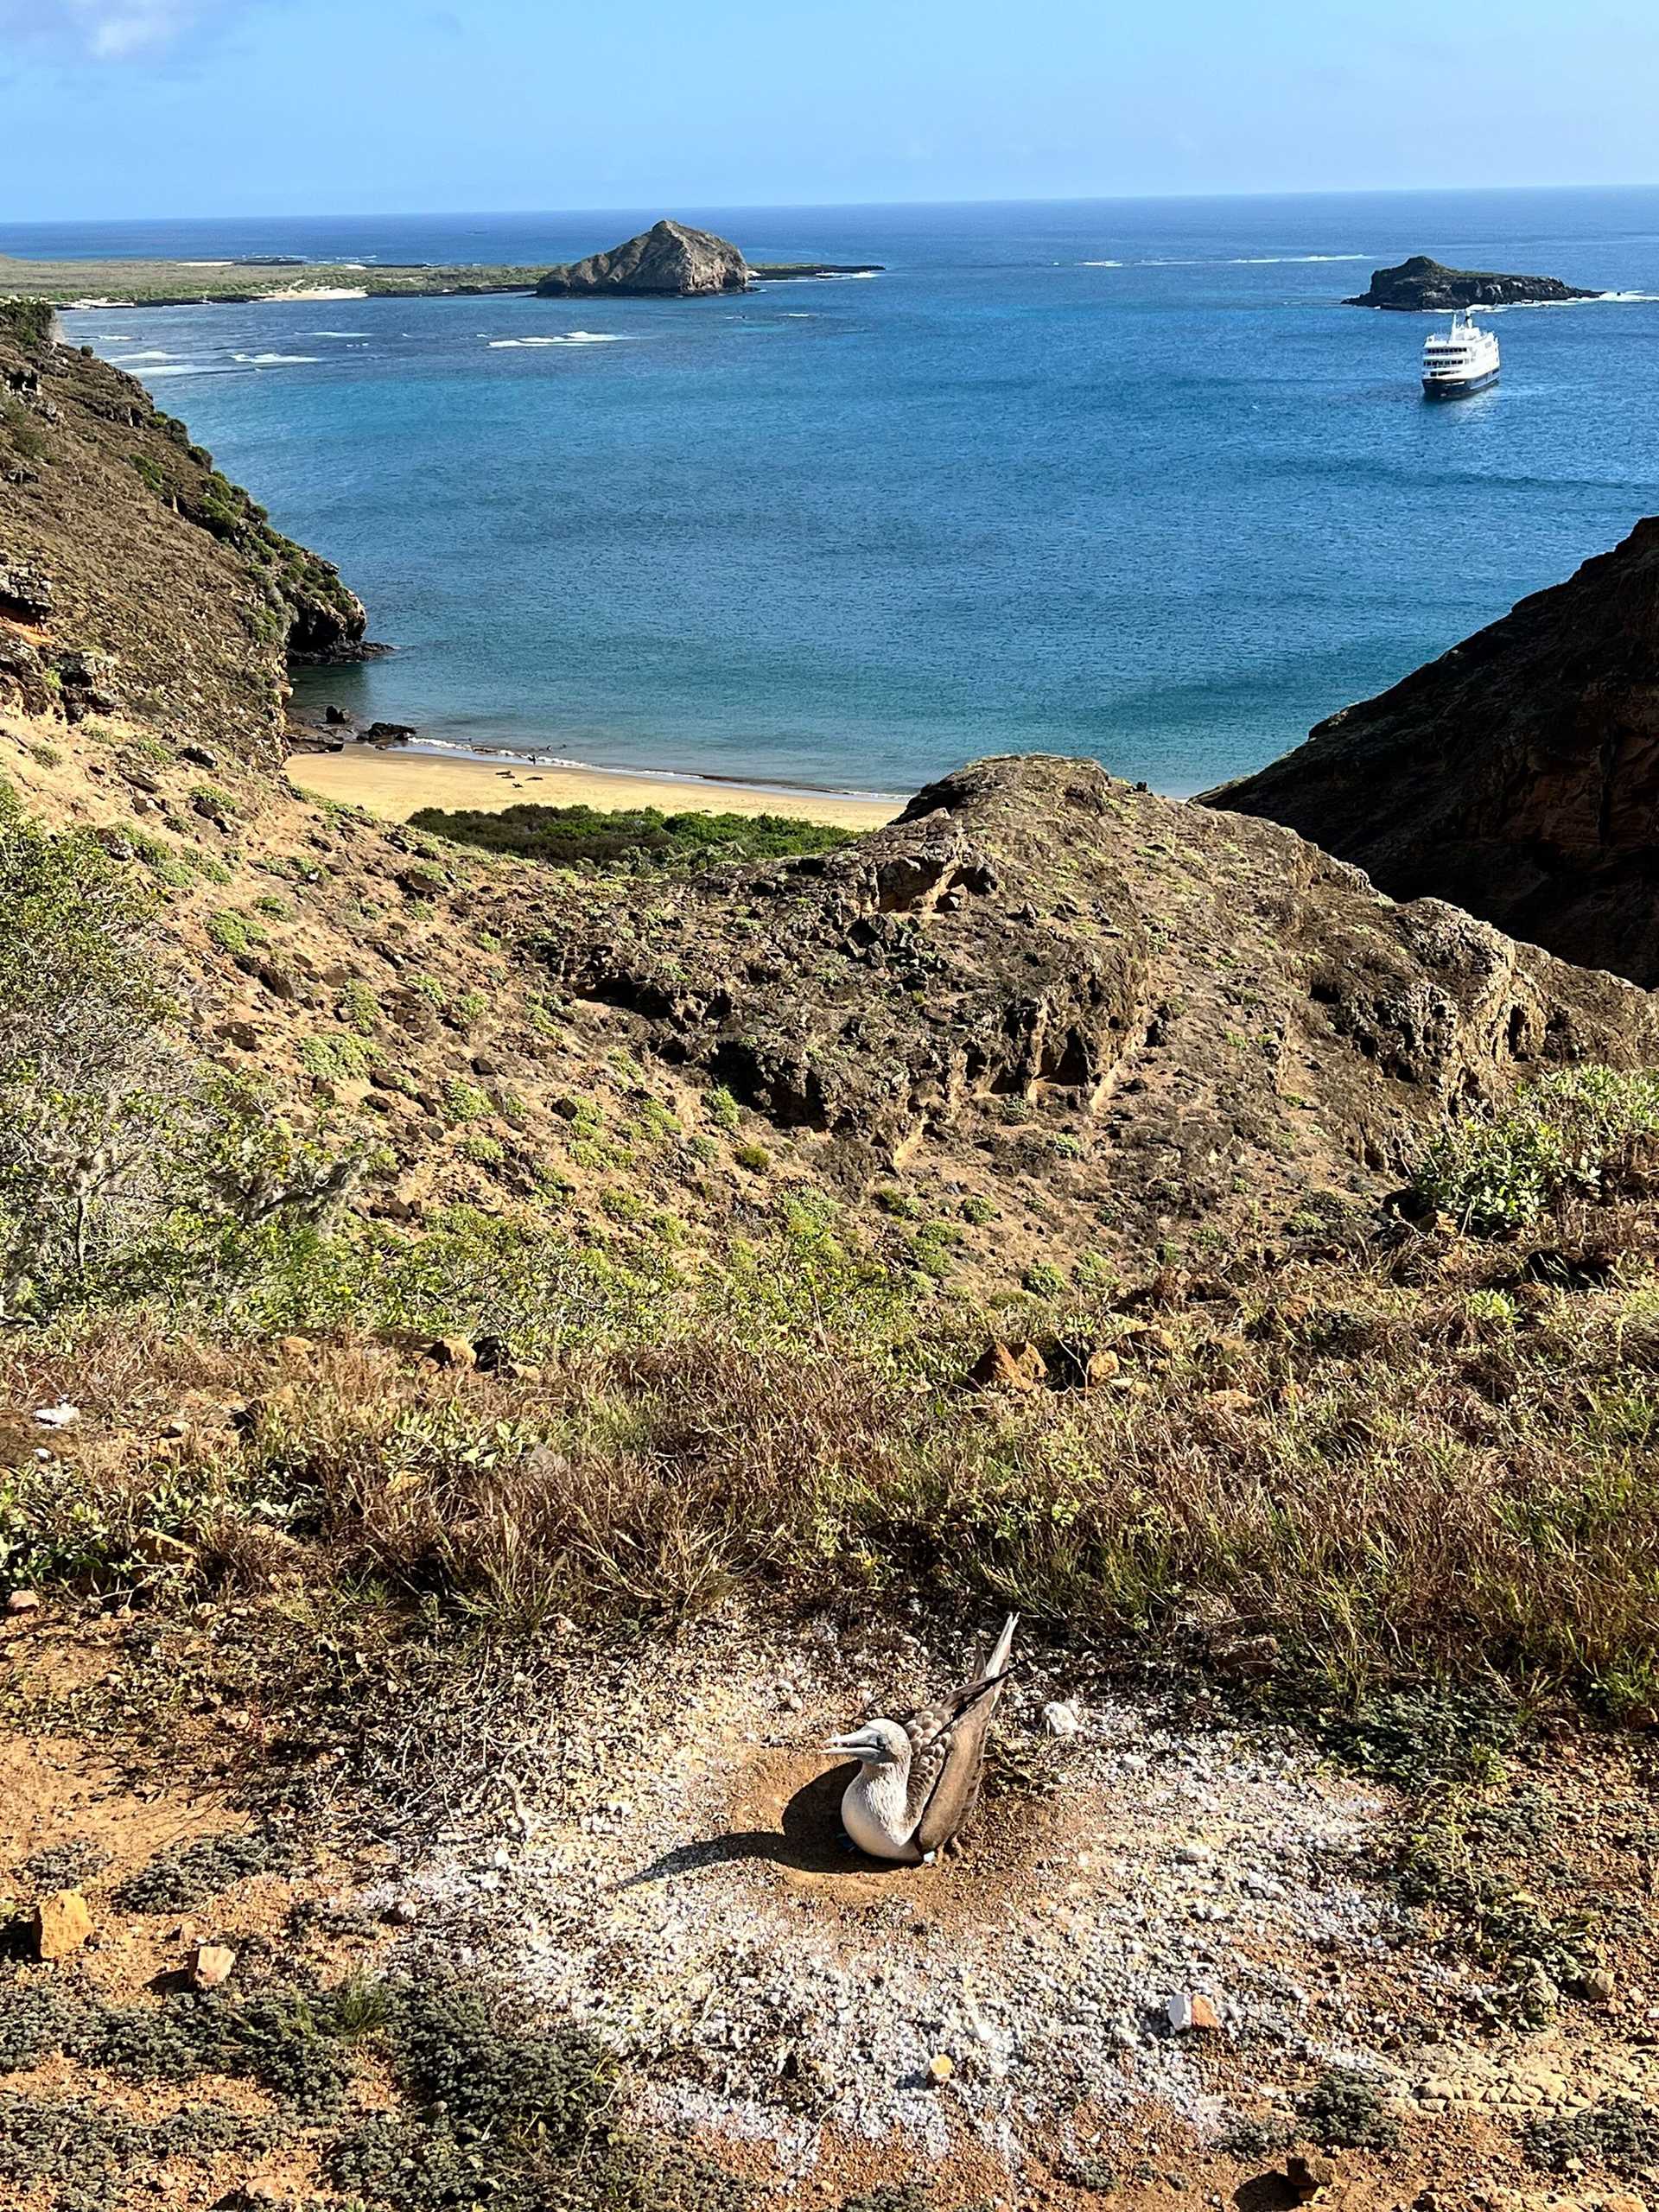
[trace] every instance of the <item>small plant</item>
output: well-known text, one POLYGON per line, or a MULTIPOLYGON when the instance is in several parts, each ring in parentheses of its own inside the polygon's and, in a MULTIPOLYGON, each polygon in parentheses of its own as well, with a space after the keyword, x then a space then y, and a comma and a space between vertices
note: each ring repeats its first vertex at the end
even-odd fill
POLYGON ((734 1147, 732 1157, 739 1166, 757 1174, 766 1173, 772 1166, 771 1156, 764 1146, 755 1141, 747 1141, 734 1147))
POLYGON ((1296 2101, 1296 2111, 1308 2133, 1324 2147, 1385 2150, 1395 2147, 1400 2140, 1400 2126, 1389 2109, 1382 2084, 1352 2069, 1332 2066, 1296 2101))
POLYGON ((723 1085, 717 1085, 709 1091, 704 1101, 704 1110, 717 1127, 728 1132, 736 1130, 740 1122, 740 1110, 737 1100, 730 1090, 723 1085))
POLYGON ((259 923, 232 910, 220 910, 208 915, 204 925, 210 941, 220 950, 238 958, 250 957, 270 944, 270 937, 259 923))
POLYGON ((500 1164, 505 1158, 505 1147, 500 1141, 486 1134, 478 1134, 467 1138, 460 1147, 463 1156, 478 1165, 492 1166, 500 1164))
POLYGON ((997 1218, 997 1209, 991 1201, 981 1196, 970 1195, 962 1199, 959 1210, 961 1218, 975 1226, 983 1225, 997 1218))
POLYGON ((487 1117, 492 1112, 492 1104, 487 1094, 474 1084, 461 1078, 452 1078, 444 1084, 443 1104, 446 1116, 453 1122, 462 1123, 487 1117))
POLYGON ((1066 1289, 1065 1278, 1057 1266, 1046 1262, 1035 1262, 1027 1268, 1021 1277, 1022 1287, 1033 1296, 1052 1299, 1061 1297, 1066 1289))

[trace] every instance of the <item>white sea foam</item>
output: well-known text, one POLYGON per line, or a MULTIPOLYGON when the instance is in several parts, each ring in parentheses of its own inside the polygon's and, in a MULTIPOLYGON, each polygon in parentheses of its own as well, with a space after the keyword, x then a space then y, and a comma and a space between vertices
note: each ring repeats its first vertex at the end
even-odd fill
POLYGON ((1121 268, 1124 265, 1122 261, 1114 259, 1089 259, 1080 262, 1077 265, 1086 268, 1102 268, 1113 269, 1121 268))
POLYGON ((129 365, 149 362, 162 362, 176 358, 168 352, 158 349, 150 349, 111 358, 115 365, 129 365))
POLYGON ((261 366, 294 365, 315 365, 321 357, 284 355, 277 353, 268 353, 254 354, 234 353, 232 358, 237 363, 251 366, 261 366))
POLYGON ((315 339, 332 340, 360 340, 369 338, 372 334, 353 331, 317 330, 307 334, 315 339))
POLYGON ((1236 257, 1226 262, 1224 266, 1254 266, 1297 264, 1317 264, 1366 261, 1372 258, 1370 255, 1357 253, 1285 255, 1236 257))
POLYGON ((143 372, 143 381, 152 382, 159 378, 219 373, 238 373, 233 364, 219 363, 192 363, 187 362, 147 367, 143 372))
POLYGON ((583 331, 576 331, 565 334, 487 340, 492 350, 504 350, 521 348, 536 348, 556 346, 625 342, 623 334, 603 334, 583 331))

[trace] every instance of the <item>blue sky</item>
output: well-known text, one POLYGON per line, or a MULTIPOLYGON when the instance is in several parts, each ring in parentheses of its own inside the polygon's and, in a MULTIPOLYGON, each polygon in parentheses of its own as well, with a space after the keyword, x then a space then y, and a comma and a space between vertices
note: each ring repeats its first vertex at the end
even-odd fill
POLYGON ((0 218, 18 221, 122 216, 766 204, 1658 181, 1659 9, 1643 0, 700 0, 696 2, 502 0, 0 0, 0 218))

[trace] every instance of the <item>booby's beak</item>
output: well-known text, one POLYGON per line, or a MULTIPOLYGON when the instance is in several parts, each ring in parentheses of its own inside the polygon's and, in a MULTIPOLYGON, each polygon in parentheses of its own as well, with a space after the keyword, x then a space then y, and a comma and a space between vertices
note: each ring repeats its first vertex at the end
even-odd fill
POLYGON ((824 1755, 837 1758, 869 1758, 877 1755, 880 1746, 869 1732, 851 1733, 829 1741, 820 1747, 824 1755))

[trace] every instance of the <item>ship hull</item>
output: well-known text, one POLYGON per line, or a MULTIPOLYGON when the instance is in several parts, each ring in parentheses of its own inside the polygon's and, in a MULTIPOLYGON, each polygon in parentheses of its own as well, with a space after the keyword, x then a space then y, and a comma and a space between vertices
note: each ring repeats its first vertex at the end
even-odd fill
POLYGON ((1460 398, 1488 388, 1497 381, 1501 372, 1497 366, 1480 374, 1465 378, 1423 378, 1423 391, 1426 398, 1438 400, 1460 398))

